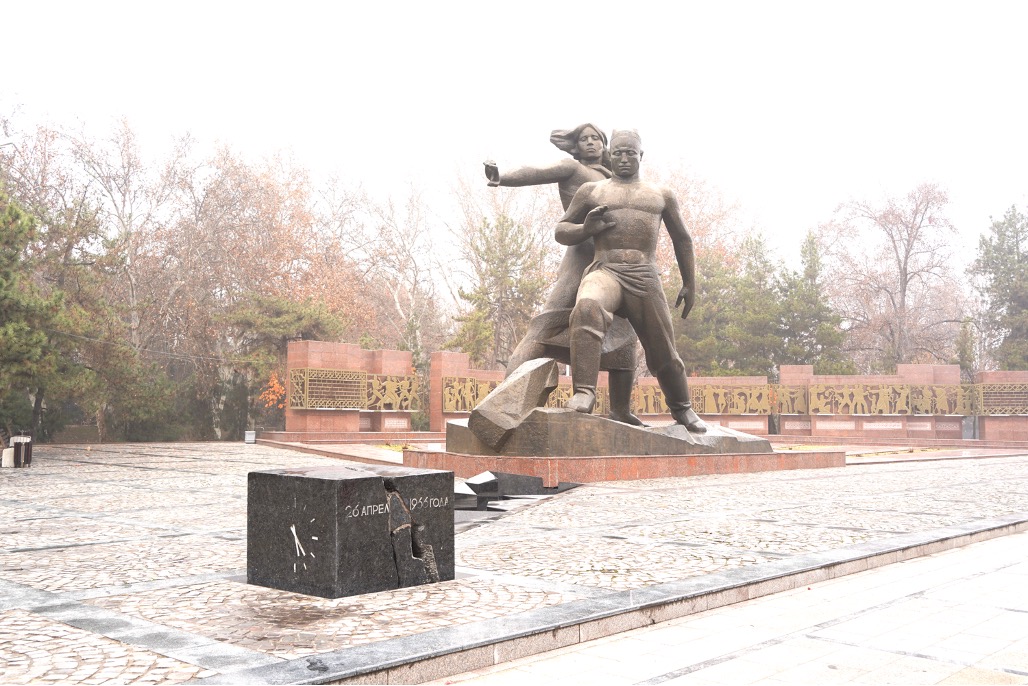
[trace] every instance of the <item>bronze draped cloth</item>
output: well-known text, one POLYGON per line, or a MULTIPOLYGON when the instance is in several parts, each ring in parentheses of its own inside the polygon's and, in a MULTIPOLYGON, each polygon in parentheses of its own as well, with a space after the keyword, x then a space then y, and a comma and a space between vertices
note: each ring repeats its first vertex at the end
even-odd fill
POLYGON ((656 292, 663 293, 663 286, 655 266, 647 263, 639 264, 607 263, 599 261, 593 261, 586 269, 583 276, 598 270, 602 270, 617 280, 626 293, 636 297, 643 298, 650 296, 656 292))
MULTIPOLYGON (((674 344, 675 335, 669 309, 658 270, 654 264, 607 263, 602 261, 593 261, 585 271, 585 275, 601 270, 616 281, 622 290, 621 304, 616 312, 603 312, 609 326, 613 315, 620 315, 631 322, 630 326, 638 336, 644 351, 648 368, 660 379, 662 375, 673 374, 677 377, 684 373, 684 366, 674 344)), ((661 380, 661 386, 670 404, 673 389, 661 380)), ((680 403, 688 402, 688 397, 682 397, 680 403)), ((610 336, 611 325, 606 334, 610 336)))

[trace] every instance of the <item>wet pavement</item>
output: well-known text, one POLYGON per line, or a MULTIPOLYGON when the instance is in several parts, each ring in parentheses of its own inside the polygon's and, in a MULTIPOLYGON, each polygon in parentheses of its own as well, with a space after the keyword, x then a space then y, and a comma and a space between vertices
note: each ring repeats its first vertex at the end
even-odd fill
MULTIPOLYGON (((476 668, 475 661, 513 659, 548 647, 539 635, 576 643, 631 628, 628 617, 671 618, 664 609, 703 599, 702 610, 759 595, 754 585, 773 582, 784 591, 827 569, 825 578, 936 551, 933 541, 955 546, 1028 527, 1028 455, 977 459, 935 459, 851 465, 840 469, 707 476, 587 485, 461 526, 457 538, 457 580, 330 601, 245 584, 246 473, 256 470, 333 464, 335 459, 259 445, 223 444, 57 446, 36 446, 32 468, 0 471, 0 683, 171 683, 195 680, 284 683, 340 678, 371 672, 371 683, 423 681, 476 668)), ((360 456, 371 460, 379 449, 369 448, 360 456)))
POLYGON ((800 684, 1027 684, 1028 675, 1028 533, 1019 533, 703 612, 430 682, 466 686, 539 683, 632 685, 733 686, 739 684, 793 685, 800 684))

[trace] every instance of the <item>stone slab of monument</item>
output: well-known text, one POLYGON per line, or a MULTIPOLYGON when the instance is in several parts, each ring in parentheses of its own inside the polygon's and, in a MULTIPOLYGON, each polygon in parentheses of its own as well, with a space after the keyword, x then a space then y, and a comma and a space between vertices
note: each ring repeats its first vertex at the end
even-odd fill
POLYGON ((500 450, 511 434, 533 410, 545 404, 550 393, 557 387, 559 380, 557 362, 547 357, 528 361, 521 365, 505 379, 476 406, 468 419, 468 427, 479 439, 493 450, 500 450))
POLYGON ((497 476, 491 472, 487 471, 469 478, 465 482, 477 495, 484 496, 492 496, 495 498, 500 498, 499 481, 497 476))
POLYGON ((454 483, 453 472, 378 465, 337 466, 249 472, 248 481, 247 546, 247 583, 320 597, 336 598, 454 579, 455 568, 453 503, 454 483))
POLYGON ((454 486, 454 508, 467 510, 484 509, 484 505, 488 499, 482 500, 478 494, 463 482, 457 481, 454 486))
POLYGON ((690 433, 683 426, 647 427, 632 426, 602 417, 561 408, 538 408, 529 414, 511 434, 498 451, 480 440, 461 420, 447 422, 446 451, 474 455, 532 456, 561 457, 639 455, 743 454, 773 453, 768 439, 717 426, 709 426, 708 431, 702 434, 690 433))
POLYGON ((545 488, 542 477, 502 472, 494 472, 497 478, 500 495, 506 497, 552 495, 577 487, 580 483, 568 482, 559 482, 557 486, 545 488))

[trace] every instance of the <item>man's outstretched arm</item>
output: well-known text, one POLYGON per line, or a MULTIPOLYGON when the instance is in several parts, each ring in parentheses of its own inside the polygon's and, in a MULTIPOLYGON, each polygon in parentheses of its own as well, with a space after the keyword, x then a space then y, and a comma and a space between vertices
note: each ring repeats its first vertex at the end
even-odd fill
POLYGON ((687 317, 693 307, 695 299, 695 262, 692 238, 685 226, 677 200, 669 190, 664 189, 665 208, 662 214, 662 219, 671 239, 683 284, 675 303, 675 308, 684 303, 682 314, 683 319, 687 317))

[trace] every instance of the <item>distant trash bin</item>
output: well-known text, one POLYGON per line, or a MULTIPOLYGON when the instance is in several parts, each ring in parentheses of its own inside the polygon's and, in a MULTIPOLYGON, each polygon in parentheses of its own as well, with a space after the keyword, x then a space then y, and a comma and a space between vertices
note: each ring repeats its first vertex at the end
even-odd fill
POLYGON ((244 431, 244 442, 247 444, 255 444, 256 440, 256 431, 244 431))
POLYGON ((30 435, 20 435, 11 437, 11 446, 14 451, 13 461, 16 468, 27 467, 31 466, 32 448, 32 439, 30 435))

